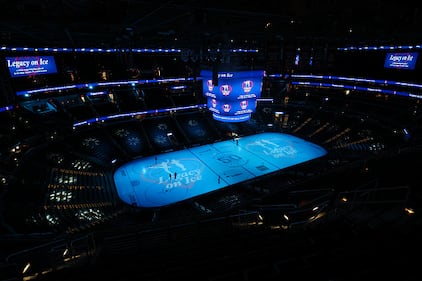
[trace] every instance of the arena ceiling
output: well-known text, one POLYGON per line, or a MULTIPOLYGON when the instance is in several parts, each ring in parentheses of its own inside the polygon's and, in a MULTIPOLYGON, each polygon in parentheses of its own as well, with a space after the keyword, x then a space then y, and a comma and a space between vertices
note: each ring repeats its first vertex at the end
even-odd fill
POLYGON ((419 28, 422 22, 422 14, 420 9, 402 5, 390 4, 379 1, 372 2, 357 0, 345 5, 344 1, 328 0, 250 1, 201 1, 197 0, 177 1, 146 1, 126 0, 108 1, 92 0, 88 1, 80 0, 37 1, 23 0, 0 0, 2 14, 0 20, 0 45, 14 45, 35 47, 31 45, 54 47, 163 47, 194 48, 199 46, 224 47, 232 44, 247 47, 259 46, 270 41, 320 38, 342 42, 354 42, 358 40, 364 42, 393 42, 414 43, 422 38, 419 28))

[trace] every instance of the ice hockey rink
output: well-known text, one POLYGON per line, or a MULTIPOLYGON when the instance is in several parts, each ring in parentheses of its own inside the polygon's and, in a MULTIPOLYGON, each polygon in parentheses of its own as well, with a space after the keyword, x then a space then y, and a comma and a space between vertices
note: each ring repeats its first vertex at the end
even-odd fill
POLYGON ((153 208, 166 206, 195 197, 242 182, 324 156, 327 152, 324 148, 312 143, 291 135, 272 132, 266 132, 258 134, 246 136, 161 154, 144 157, 124 164, 115 170, 114 179, 118 194, 122 200, 130 205, 147 208, 153 208))

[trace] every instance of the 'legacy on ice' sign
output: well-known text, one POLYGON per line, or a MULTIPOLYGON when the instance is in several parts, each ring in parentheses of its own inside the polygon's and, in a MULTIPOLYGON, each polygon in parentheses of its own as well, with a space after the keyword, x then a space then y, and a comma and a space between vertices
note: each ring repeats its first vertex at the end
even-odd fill
POLYGON ((207 96, 207 107, 213 114, 213 118, 219 121, 228 122, 242 122, 250 119, 251 113, 255 112, 256 106, 256 99, 260 98, 262 89, 262 80, 264 76, 264 70, 243 71, 223 72, 217 73, 218 81, 218 85, 214 85, 213 74, 210 70, 202 70, 201 74, 203 81, 203 93, 206 98, 207 96))
POLYGON ((57 70, 54 58, 53 56, 27 56, 23 57, 6 57, 6 63, 10 73, 11 77, 18 77, 36 75, 48 74, 57 73, 57 70))
POLYGON ((387 53, 386 56, 384 64, 385 69, 386 68, 403 69, 409 69, 411 70, 415 68, 416 62, 417 61, 418 53, 416 52, 410 52, 406 53, 387 53))

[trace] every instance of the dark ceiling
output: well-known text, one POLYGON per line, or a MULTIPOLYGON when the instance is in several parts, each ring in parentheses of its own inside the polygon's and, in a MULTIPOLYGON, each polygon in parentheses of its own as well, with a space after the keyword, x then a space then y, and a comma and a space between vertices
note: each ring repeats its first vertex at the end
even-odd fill
POLYGON ((180 48, 213 47, 254 47, 276 40, 296 40, 306 38, 319 38, 342 42, 395 42, 414 43, 421 39, 422 14, 420 9, 404 5, 390 4, 379 1, 372 2, 356 0, 352 4, 334 0, 244 1, 199 1, 195 0, 181 1, 138 1, 128 0, 106 1, 60 0, 56 1, 42 0, 38 1, 20 0, 13 1, 0 0, 2 14, 0 20, 0 45, 15 45, 33 47, 104 47, 108 48, 121 47, 176 47, 180 48))

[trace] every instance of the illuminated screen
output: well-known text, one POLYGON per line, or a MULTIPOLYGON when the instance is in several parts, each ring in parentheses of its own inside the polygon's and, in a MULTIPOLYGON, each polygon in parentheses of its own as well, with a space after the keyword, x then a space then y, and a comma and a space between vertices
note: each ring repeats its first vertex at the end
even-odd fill
POLYGON ((27 56, 23 57, 6 57, 6 63, 10 74, 12 78, 19 77, 35 75, 52 74, 57 73, 57 70, 54 57, 52 56, 27 56))
POLYGON ((260 98, 262 89, 262 80, 264 75, 264 71, 245 71, 223 72, 218 72, 218 86, 214 85, 212 71, 204 70, 201 73, 203 84, 203 93, 207 98, 207 107, 213 114, 214 119, 225 122, 238 122, 247 121, 256 108, 256 99, 260 98))
POLYGON ((399 69, 406 69, 413 70, 415 67, 418 55, 418 53, 416 52, 409 52, 405 53, 387 53, 386 56, 384 64, 385 69, 386 68, 399 69))

